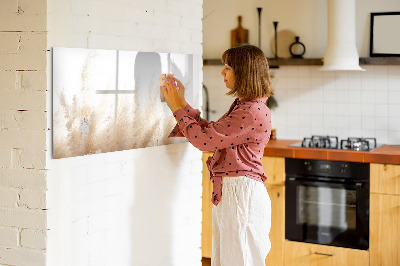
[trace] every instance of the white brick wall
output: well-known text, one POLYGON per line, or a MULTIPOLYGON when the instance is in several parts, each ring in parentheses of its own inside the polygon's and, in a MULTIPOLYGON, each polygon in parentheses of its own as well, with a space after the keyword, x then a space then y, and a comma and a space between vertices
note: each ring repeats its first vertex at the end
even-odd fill
MULTIPOLYGON (((189 143, 178 144, 55 160, 51 159, 51 148, 47 154, 47 167, 49 171, 47 200, 49 212, 48 219, 47 264, 60 266, 81 265, 127 265, 201 265, 201 188, 202 175, 201 152, 192 147, 189 143)), ((100 1, 88 0, 50 0, 48 4, 48 49, 57 46, 87 48, 186 53, 201 57, 202 53, 202 0, 104 0, 100 1)), ((51 58, 48 58, 48 87, 51 88, 51 58)), ((199 61, 199 76, 195 78, 194 82, 202 83, 201 59, 199 61)), ((48 109, 48 127, 51 128, 51 115, 52 110, 48 109)), ((48 146, 51 147, 51 133, 48 132, 48 146)), ((47 99, 49 107, 51 102, 51 92, 47 99)), ((198 107, 201 103, 190 103, 198 107)))
POLYGON ((0 265, 45 265, 47 220, 46 203, 46 132, 47 128, 46 105, 46 36, 46 9, 47 1, 17 1, 5 0, 0 2, 0 132, 0 265))

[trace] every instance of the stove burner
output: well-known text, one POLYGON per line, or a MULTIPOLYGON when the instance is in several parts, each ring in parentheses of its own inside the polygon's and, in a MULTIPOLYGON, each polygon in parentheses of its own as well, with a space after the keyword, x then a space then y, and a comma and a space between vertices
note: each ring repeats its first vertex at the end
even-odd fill
POLYGON ((364 151, 368 151, 372 149, 375 149, 377 146, 376 138, 347 138, 349 139, 345 139, 341 140, 341 149, 349 150, 364 151))
POLYGON ((302 142, 301 147, 316 148, 327 148, 338 149, 338 137, 334 136, 320 136, 314 135, 310 138, 304 138, 302 142))
POLYGON ((370 151, 378 147, 376 140, 376 138, 372 138, 350 137, 346 139, 342 139, 340 142, 340 147, 339 144, 338 137, 334 136, 322 136, 314 135, 310 138, 304 138, 302 142, 297 143, 289 145, 295 147, 314 148, 337 149, 347 150, 364 151, 370 151))

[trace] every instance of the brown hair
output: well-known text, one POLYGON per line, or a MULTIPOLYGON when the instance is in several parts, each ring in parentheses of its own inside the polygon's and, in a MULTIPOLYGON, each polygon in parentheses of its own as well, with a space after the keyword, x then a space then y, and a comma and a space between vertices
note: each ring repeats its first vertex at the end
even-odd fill
POLYGON ((235 80, 234 88, 229 91, 226 95, 233 95, 242 98, 250 98, 252 99, 262 97, 268 97, 274 94, 271 87, 271 80, 269 70, 268 62, 262 50, 255 46, 246 44, 247 45, 242 45, 226 50, 223 54, 221 59, 223 63, 228 65, 234 70, 235 80))

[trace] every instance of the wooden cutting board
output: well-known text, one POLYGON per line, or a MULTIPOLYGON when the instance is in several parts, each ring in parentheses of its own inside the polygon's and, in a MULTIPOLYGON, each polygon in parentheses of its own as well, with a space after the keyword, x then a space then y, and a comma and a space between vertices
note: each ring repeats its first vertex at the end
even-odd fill
POLYGON ((241 26, 242 17, 240 16, 238 16, 238 26, 236 29, 232 30, 231 31, 231 48, 235 47, 239 44, 248 43, 248 41, 249 31, 241 26))

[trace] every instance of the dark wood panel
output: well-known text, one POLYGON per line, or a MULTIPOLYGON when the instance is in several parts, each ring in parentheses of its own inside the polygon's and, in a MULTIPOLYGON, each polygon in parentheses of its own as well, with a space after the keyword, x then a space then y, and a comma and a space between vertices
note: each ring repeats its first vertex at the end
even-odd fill
MULTIPOLYGON (((277 58, 279 59, 272 58, 268 58, 269 66, 271 67, 275 67, 287 65, 323 65, 323 58, 277 58)), ((359 61, 360 65, 400 65, 400 57, 369 57, 365 58, 360 58, 359 61)), ((221 59, 203 59, 203 65, 222 65, 221 59)))

